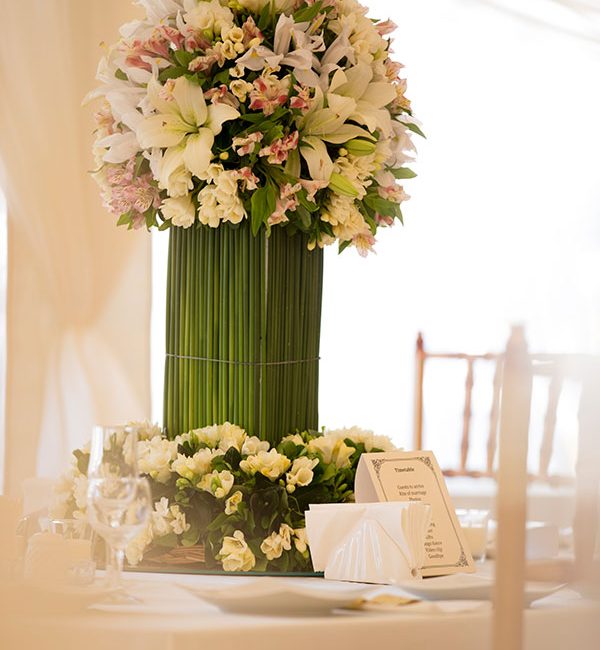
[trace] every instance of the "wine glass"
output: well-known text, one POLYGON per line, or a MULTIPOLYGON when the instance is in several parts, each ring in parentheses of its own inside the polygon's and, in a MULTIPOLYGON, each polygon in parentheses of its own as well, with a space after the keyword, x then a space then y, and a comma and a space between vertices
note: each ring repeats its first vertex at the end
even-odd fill
POLYGON ((143 531, 149 519, 152 506, 151 494, 148 481, 144 478, 110 478, 90 479, 88 486, 87 505, 89 522, 99 535, 103 537, 111 551, 111 561, 107 567, 108 586, 116 591, 122 589, 121 577, 126 546, 143 531))
POLYGON ((137 430, 130 426, 97 426, 93 430, 88 471, 88 519, 90 524, 105 540, 110 556, 107 566, 108 585, 113 588, 122 588, 121 575, 125 550, 128 543, 143 530, 150 515, 151 503, 150 489, 146 480, 139 478, 137 466, 137 430))
POLYGON ((88 479, 119 478, 138 478, 137 459, 137 430, 135 426, 122 426, 95 426, 92 435, 88 472, 88 479))

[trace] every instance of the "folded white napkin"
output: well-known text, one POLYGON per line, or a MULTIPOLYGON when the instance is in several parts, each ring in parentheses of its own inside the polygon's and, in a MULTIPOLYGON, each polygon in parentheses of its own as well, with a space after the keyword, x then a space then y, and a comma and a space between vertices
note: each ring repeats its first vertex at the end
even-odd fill
POLYGON ((382 584, 394 584, 420 577, 419 571, 425 560, 424 543, 431 516, 430 505, 414 502, 390 502, 384 503, 341 504, 313 504, 305 514, 307 532, 314 569, 325 573, 325 578, 331 579, 382 584))

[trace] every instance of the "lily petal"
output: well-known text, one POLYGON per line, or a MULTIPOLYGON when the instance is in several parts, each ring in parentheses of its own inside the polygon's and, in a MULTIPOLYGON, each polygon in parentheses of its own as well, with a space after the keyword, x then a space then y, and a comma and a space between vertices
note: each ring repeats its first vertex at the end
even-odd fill
POLYGON ((332 133, 322 135, 321 138, 325 141, 334 144, 341 144, 358 137, 363 138, 368 138, 373 139, 370 133, 364 129, 358 126, 350 124, 345 124, 332 133))
POLYGON ((135 133, 129 131, 125 133, 115 133, 99 140, 96 145, 103 148, 105 147, 109 149, 103 156, 103 160, 110 163, 121 163, 128 160, 140 150, 140 146, 137 140, 135 133))
POLYGON ((183 159, 188 170, 195 176, 199 177, 204 174, 210 163, 212 156, 212 148, 214 141, 214 133, 208 128, 200 128, 197 134, 190 135, 185 142, 185 148, 183 154, 183 159))
POLYGON ((211 130, 214 135, 218 135, 222 129, 222 124, 226 121, 235 119, 240 116, 240 112, 228 104, 220 103, 218 104, 210 104, 207 109, 208 114, 204 126, 211 130))
POLYGON ((292 30, 295 26, 294 18, 283 13, 279 17, 275 30, 274 41, 274 49, 275 53, 284 55, 289 52, 292 30))
POLYGON ((191 82, 183 76, 176 79, 173 89, 173 96, 178 106, 184 121, 191 125, 198 126, 202 125, 206 121, 207 115, 207 109, 202 88, 198 85, 191 82))
POLYGON ((158 114, 147 117, 138 124, 136 131, 138 140, 142 148, 161 147, 167 147, 174 146, 180 143, 181 141, 190 130, 190 126, 183 122, 179 116, 175 114, 158 114))
POLYGON ((305 136, 300 151, 308 166, 310 175, 313 180, 323 180, 328 182, 333 171, 333 163, 327 151, 327 148, 322 139, 314 136, 305 136))
POLYGON ((366 95, 365 99, 376 108, 382 108, 394 100, 396 96, 396 91, 391 83, 383 82, 370 82, 367 88, 365 95, 366 95))
POLYGON ((338 70, 333 77, 331 91, 340 94, 351 97, 355 97, 359 98, 363 96, 373 76, 373 71, 370 65, 360 63, 355 66, 349 68, 343 73, 346 79, 344 83, 338 83, 343 78, 338 70), (336 87, 333 83, 336 79, 336 87))
POLYGON ((163 87, 153 76, 148 83, 147 88, 147 95, 151 106, 160 113, 171 113, 175 114, 178 113, 178 108, 175 102, 167 101, 161 97, 160 93, 161 93, 163 87))

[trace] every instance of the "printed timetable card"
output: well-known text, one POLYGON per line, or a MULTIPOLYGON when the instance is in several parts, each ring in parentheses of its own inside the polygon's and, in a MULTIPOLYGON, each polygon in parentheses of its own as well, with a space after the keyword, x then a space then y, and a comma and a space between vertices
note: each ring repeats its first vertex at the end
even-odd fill
POLYGON ((463 572, 471 572, 475 570, 472 557, 457 519, 454 507, 448 493, 444 478, 433 452, 420 450, 411 452, 366 453, 362 455, 357 470, 355 485, 356 503, 363 503, 381 501, 421 501, 432 506, 432 521, 425 540, 426 559, 422 571, 422 576, 437 576, 463 572))

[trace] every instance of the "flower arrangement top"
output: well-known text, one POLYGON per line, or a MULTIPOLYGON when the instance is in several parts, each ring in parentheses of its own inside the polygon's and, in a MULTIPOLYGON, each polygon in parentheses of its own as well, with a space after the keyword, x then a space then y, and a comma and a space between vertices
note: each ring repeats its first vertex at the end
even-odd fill
POLYGON ((187 228, 200 223, 216 228, 224 222, 237 224, 248 218, 255 234, 278 224, 308 234, 309 248, 338 242, 341 249, 353 244, 363 255, 373 246, 376 229, 402 219, 400 203, 408 197, 395 180, 415 176, 405 165, 414 151, 410 132, 421 133, 405 96, 406 82, 398 76, 402 66, 390 58, 390 40, 384 37, 396 27, 392 22, 371 20, 357 0, 138 0, 147 17, 122 26, 120 41, 110 48, 100 64, 98 78, 103 84, 90 95, 105 99, 97 115, 96 173, 106 205, 118 218, 118 225, 187 228))

